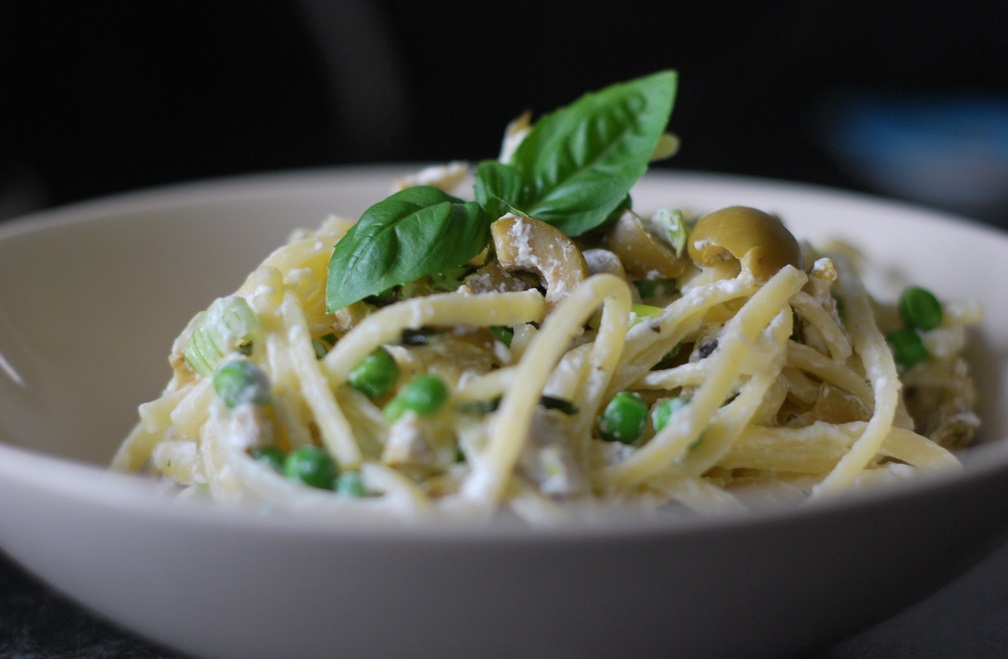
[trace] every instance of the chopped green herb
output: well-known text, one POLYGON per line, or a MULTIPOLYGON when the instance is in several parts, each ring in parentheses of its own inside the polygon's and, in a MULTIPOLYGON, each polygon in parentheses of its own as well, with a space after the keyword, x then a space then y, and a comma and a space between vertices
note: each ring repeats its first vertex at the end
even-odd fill
POLYGON ((514 336, 514 332, 512 328, 500 326, 491 326, 490 329, 497 339, 501 341, 505 346, 510 347, 514 336))
POLYGON ((569 400, 546 395, 541 395, 539 404, 546 409, 555 410, 559 411, 567 415, 573 415, 577 413, 578 409, 574 403, 569 400))
POLYGON ((926 331, 934 329, 941 325, 943 314, 941 305, 933 293, 922 287, 914 286, 906 289, 901 295, 898 302, 899 313, 908 326, 926 331))
POLYGON ((668 352, 653 366, 651 370, 658 370, 670 368, 675 365, 676 360, 680 353, 682 348, 682 344, 677 344, 668 352))
POLYGON ((918 332, 911 328, 900 328, 889 333, 886 338, 892 350, 895 362, 905 369, 908 369, 928 359, 929 353, 918 332))
POLYGON ((498 409, 501 399, 499 396, 489 400, 476 400, 459 402, 455 406, 456 411, 463 414, 480 415, 490 414, 498 409))

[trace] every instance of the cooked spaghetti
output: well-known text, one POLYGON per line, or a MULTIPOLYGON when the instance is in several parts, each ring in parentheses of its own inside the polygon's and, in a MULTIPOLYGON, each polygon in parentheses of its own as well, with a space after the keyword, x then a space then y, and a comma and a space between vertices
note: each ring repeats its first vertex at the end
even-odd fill
MULTIPOLYGON (((924 470, 958 466, 954 451, 969 444, 978 425, 972 381, 961 355, 967 327, 981 319, 976 303, 940 301, 923 289, 911 286, 898 302, 882 303, 867 292, 858 271, 866 267, 849 248, 816 248, 796 240, 779 218, 749 207, 718 208, 698 218, 668 207, 646 214, 623 202, 589 230, 573 233, 510 204, 489 220, 486 244, 453 264, 336 304, 351 276, 335 269, 340 243, 354 240, 354 222, 332 217, 315 230, 300 230, 263 262, 238 290, 196 315, 171 348, 172 377, 160 398, 139 406, 140 421, 113 459, 115 470, 151 472, 179 486, 182 492, 272 510, 351 517, 490 516, 506 511, 537 523, 614 507, 709 512, 744 508, 754 497, 806 501, 924 470)), ((417 192, 456 186, 468 168, 455 164, 400 183, 401 190, 417 192)), ((530 132, 526 117, 510 128, 501 163, 530 132)), ((358 241, 353 258, 368 268, 358 241)), ((401 241, 398 265, 409 258, 401 241)))

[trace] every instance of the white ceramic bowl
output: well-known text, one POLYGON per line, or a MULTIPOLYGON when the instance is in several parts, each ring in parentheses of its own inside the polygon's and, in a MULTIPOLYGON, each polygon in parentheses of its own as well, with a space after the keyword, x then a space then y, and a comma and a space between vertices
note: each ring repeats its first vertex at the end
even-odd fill
POLYGON ((137 193, 48 212, 0 226, 0 544, 14 559, 69 596, 121 625, 183 651, 213 657, 349 656, 764 656, 793 654, 829 643, 884 618, 951 580, 997 545, 1008 522, 1008 408, 1003 382, 1008 372, 1008 310, 1000 292, 1008 278, 1008 237, 962 220, 860 196, 772 182, 687 174, 651 174, 634 191, 637 207, 677 204, 701 210, 742 203, 782 214, 796 235, 814 240, 837 234, 860 244, 868 255, 947 297, 979 297, 989 316, 975 338, 971 354, 983 395, 984 445, 967 453, 964 475, 927 478, 856 497, 793 510, 771 510, 733 518, 548 529, 345 526, 191 505, 167 504, 136 478, 106 476, 101 469, 133 421, 136 405, 157 395, 169 374, 165 356, 171 341, 193 313, 238 285, 247 273, 296 226, 316 226, 330 211, 354 217, 385 194, 400 168, 371 168, 250 178, 137 193))

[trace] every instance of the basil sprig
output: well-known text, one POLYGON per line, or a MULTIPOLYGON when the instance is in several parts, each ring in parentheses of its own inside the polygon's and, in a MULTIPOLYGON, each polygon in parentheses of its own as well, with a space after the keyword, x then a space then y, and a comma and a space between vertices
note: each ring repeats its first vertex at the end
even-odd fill
POLYGON ((467 202, 428 186, 409 187, 372 206, 335 246, 330 262, 327 286, 327 311, 331 312, 369 296, 428 275, 458 267, 480 253, 490 243, 489 223, 507 212, 523 215, 554 225, 569 236, 577 236, 601 225, 617 210, 628 203, 629 191, 645 172, 664 131, 675 99, 677 80, 675 71, 664 71, 591 93, 537 121, 507 162, 488 160, 477 165, 474 183, 474 202, 467 202))
POLYGON ((477 203, 464 201, 431 186, 415 186, 397 192, 366 210, 359 220, 335 246, 330 260, 327 287, 327 311, 331 312, 367 297, 427 275, 439 273, 461 265, 481 252, 488 244, 490 235, 488 218, 477 203))
POLYGON ((556 226, 569 236, 577 236, 602 224, 624 200, 632 187, 644 174, 667 124, 674 101, 677 77, 674 72, 666 71, 585 95, 574 103, 541 118, 515 151, 508 165, 516 170, 525 184, 516 198, 510 196, 513 185, 497 190, 499 197, 528 216, 556 226))

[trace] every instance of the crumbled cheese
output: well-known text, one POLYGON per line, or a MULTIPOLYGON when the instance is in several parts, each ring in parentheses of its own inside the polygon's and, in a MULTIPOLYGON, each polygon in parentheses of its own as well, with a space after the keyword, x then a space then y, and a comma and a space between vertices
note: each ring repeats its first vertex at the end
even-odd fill
POLYGON ((930 355, 941 358, 953 356, 965 348, 966 340, 966 334, 963 325, 954 325, 949 327, 940 327, 922 334, 921 338, 930 355))
POLYGON ((964 325, 972 325, 980 323, 984 318, 984 311, 983 307, 979 301, 975 299, 965 299, 946 302, 943 306, 943 313, 947 322, 964 325))
POLYGON ((517 251, 515 261, 541 270, 541 264, 531 244, 531 225, 523 218, 509 215, 503 217, 514 217, 516 221, 512 223, 508 233, 511 238, 511 242, 517 251))

